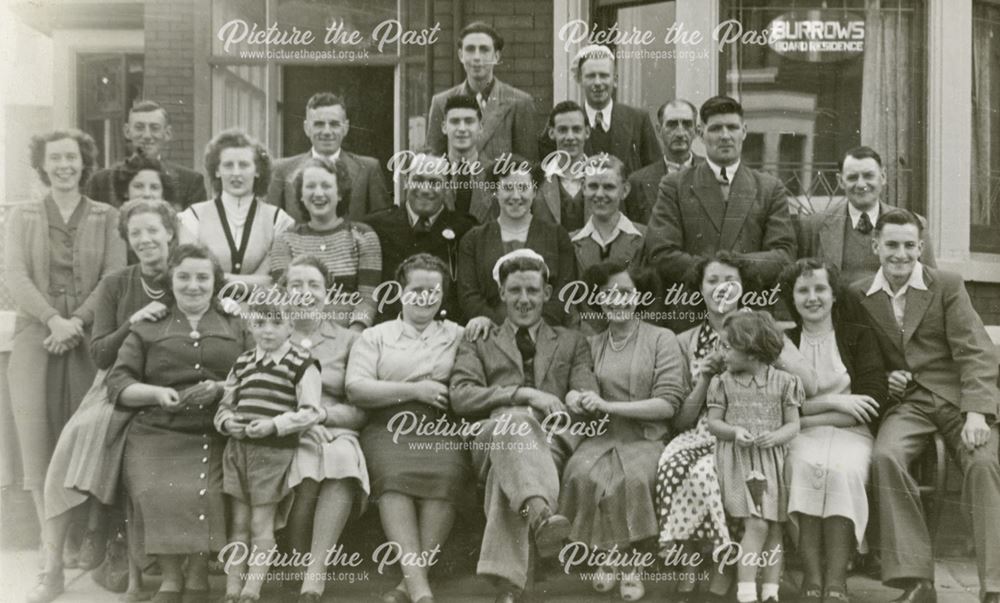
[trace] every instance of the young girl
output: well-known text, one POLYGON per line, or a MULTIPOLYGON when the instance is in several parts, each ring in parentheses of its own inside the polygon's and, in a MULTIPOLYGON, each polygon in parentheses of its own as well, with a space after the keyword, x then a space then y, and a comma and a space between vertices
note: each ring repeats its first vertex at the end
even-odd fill
POLYGON ((762 601, 777 601, 781 568, 782 523, 787 519, 787 492, 784 488, 783 469, 787 444, 799 431, 798 408, 804 398, 803 384, 798 377, 770 366, 778 359, 784 343, 782 334, 769 314, 761 312, 731 314, 725 321, 720 346, 723 351, 726 371, 712 379, 707 396, 709 430, 717 437, 716 464, 726 512, 732 517, 744 519, 745 532, 741 543, 737 598, 740 603, 750 603, 757 600, 756 578, 758 565, 762 565, 763 582, 761 592, 762 601))

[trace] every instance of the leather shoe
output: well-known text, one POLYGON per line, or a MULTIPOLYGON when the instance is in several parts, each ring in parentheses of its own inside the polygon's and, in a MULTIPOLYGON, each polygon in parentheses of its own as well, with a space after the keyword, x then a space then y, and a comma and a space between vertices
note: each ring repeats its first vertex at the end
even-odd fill
POLYGON ((531 525, 535 544, 539 557, 544 559, 555 556, 561 549, 571 530, 571 525, 568 519, 564 516, 552 513, 549 508, 545 507, 534 520, 531 525))
POLYGON ((937 599, 936 595, 936 591, 932 583, 926 580, 917 580, 906 588, 901 596, 893 600, 891 603, 936 603, 937 599))
POLYGON ((495 603, 520 603, 521 599, 521 593, 515 590, 505 590, 500 592, 495 599, 495 603))
POLYGON ((313 592, 304 592, 299 594, 297 599, 297 603, 320 603, 321 599, 321 595, 317 593, 313 592))
POLYGON ((384 603, 411 603, 411 600, 407 592, 404 591, 397 588, 390 589, 392 590, 387 591, 380 596, 381 601, 384 603))

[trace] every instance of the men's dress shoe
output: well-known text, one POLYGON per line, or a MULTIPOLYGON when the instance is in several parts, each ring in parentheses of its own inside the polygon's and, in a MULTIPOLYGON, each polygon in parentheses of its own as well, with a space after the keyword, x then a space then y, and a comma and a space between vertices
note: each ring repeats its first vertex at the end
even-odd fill
POLYGON ((810 585, 804 585, 801 590, 801 593, 798 599, 799 603, 822 603, 822 588, 818 585, 812 584, 810 585))
POLYGON ((382 594, 380 598, 383 603, 411 603, 411 600, 407 592, 404 591, 397 588, 394 588, 382 594))
POLYGON ((905 589, 902 595, 891 602, 893 603, 937 603, 936 591, 932 583, 926 580, 919 580, 905 589))
POLYGON ((297 603, 320 603, 321 599, 321 595, 317 593, 313 592, 306 592, 304 593, 300 593, 297 599, 297 603))
POLYGON ((532 532, 539 557, 546 558, 555 556, 561 549, 571 530, 571 525, 568 519, 564 516, 552 513, 550 509, 546 508, 538 516, 532 524, 532 532))
POLYGON ((504 590, 503 592, 499 593, 495 599, 495 603, 520 603, 521 599, 521 593, 517 591, 513 590, 504 590))

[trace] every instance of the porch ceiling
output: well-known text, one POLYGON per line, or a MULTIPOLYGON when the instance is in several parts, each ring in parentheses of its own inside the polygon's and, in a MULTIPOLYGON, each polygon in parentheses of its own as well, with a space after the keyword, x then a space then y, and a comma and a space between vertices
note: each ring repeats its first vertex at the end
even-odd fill
POLYGON ((78 0, 13 0, 10 6, 12 11, 20 17, 25 24, 47 35, 51 35, 53 31, 63 29, 144 29, 144 0, 106 0, 97 2, 78 0))

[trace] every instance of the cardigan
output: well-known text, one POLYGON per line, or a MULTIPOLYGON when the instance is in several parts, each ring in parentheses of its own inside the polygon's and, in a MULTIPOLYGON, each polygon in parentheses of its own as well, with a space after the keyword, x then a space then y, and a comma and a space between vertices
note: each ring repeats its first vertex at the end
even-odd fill
MULTIPOLYGON (((35 321, 45 324, 59 313, 53 306, 48 290, 50 278, 49 224, 43 201, 15 207, 9 218, 6 235, 6 266, 9 294, 17 305, 19 322, 24 320, 35 321)), ((125 266, 125 245, 118 232, 118 211, 109 205, 96 202, 84 196, 80 202, 84 207, 84 214, 80 220, 73 243, 73 270, 77 291, 84 303, 71 314, 89 325, 93 322, 95 301, 91 295, 101 278, 125 266)))

